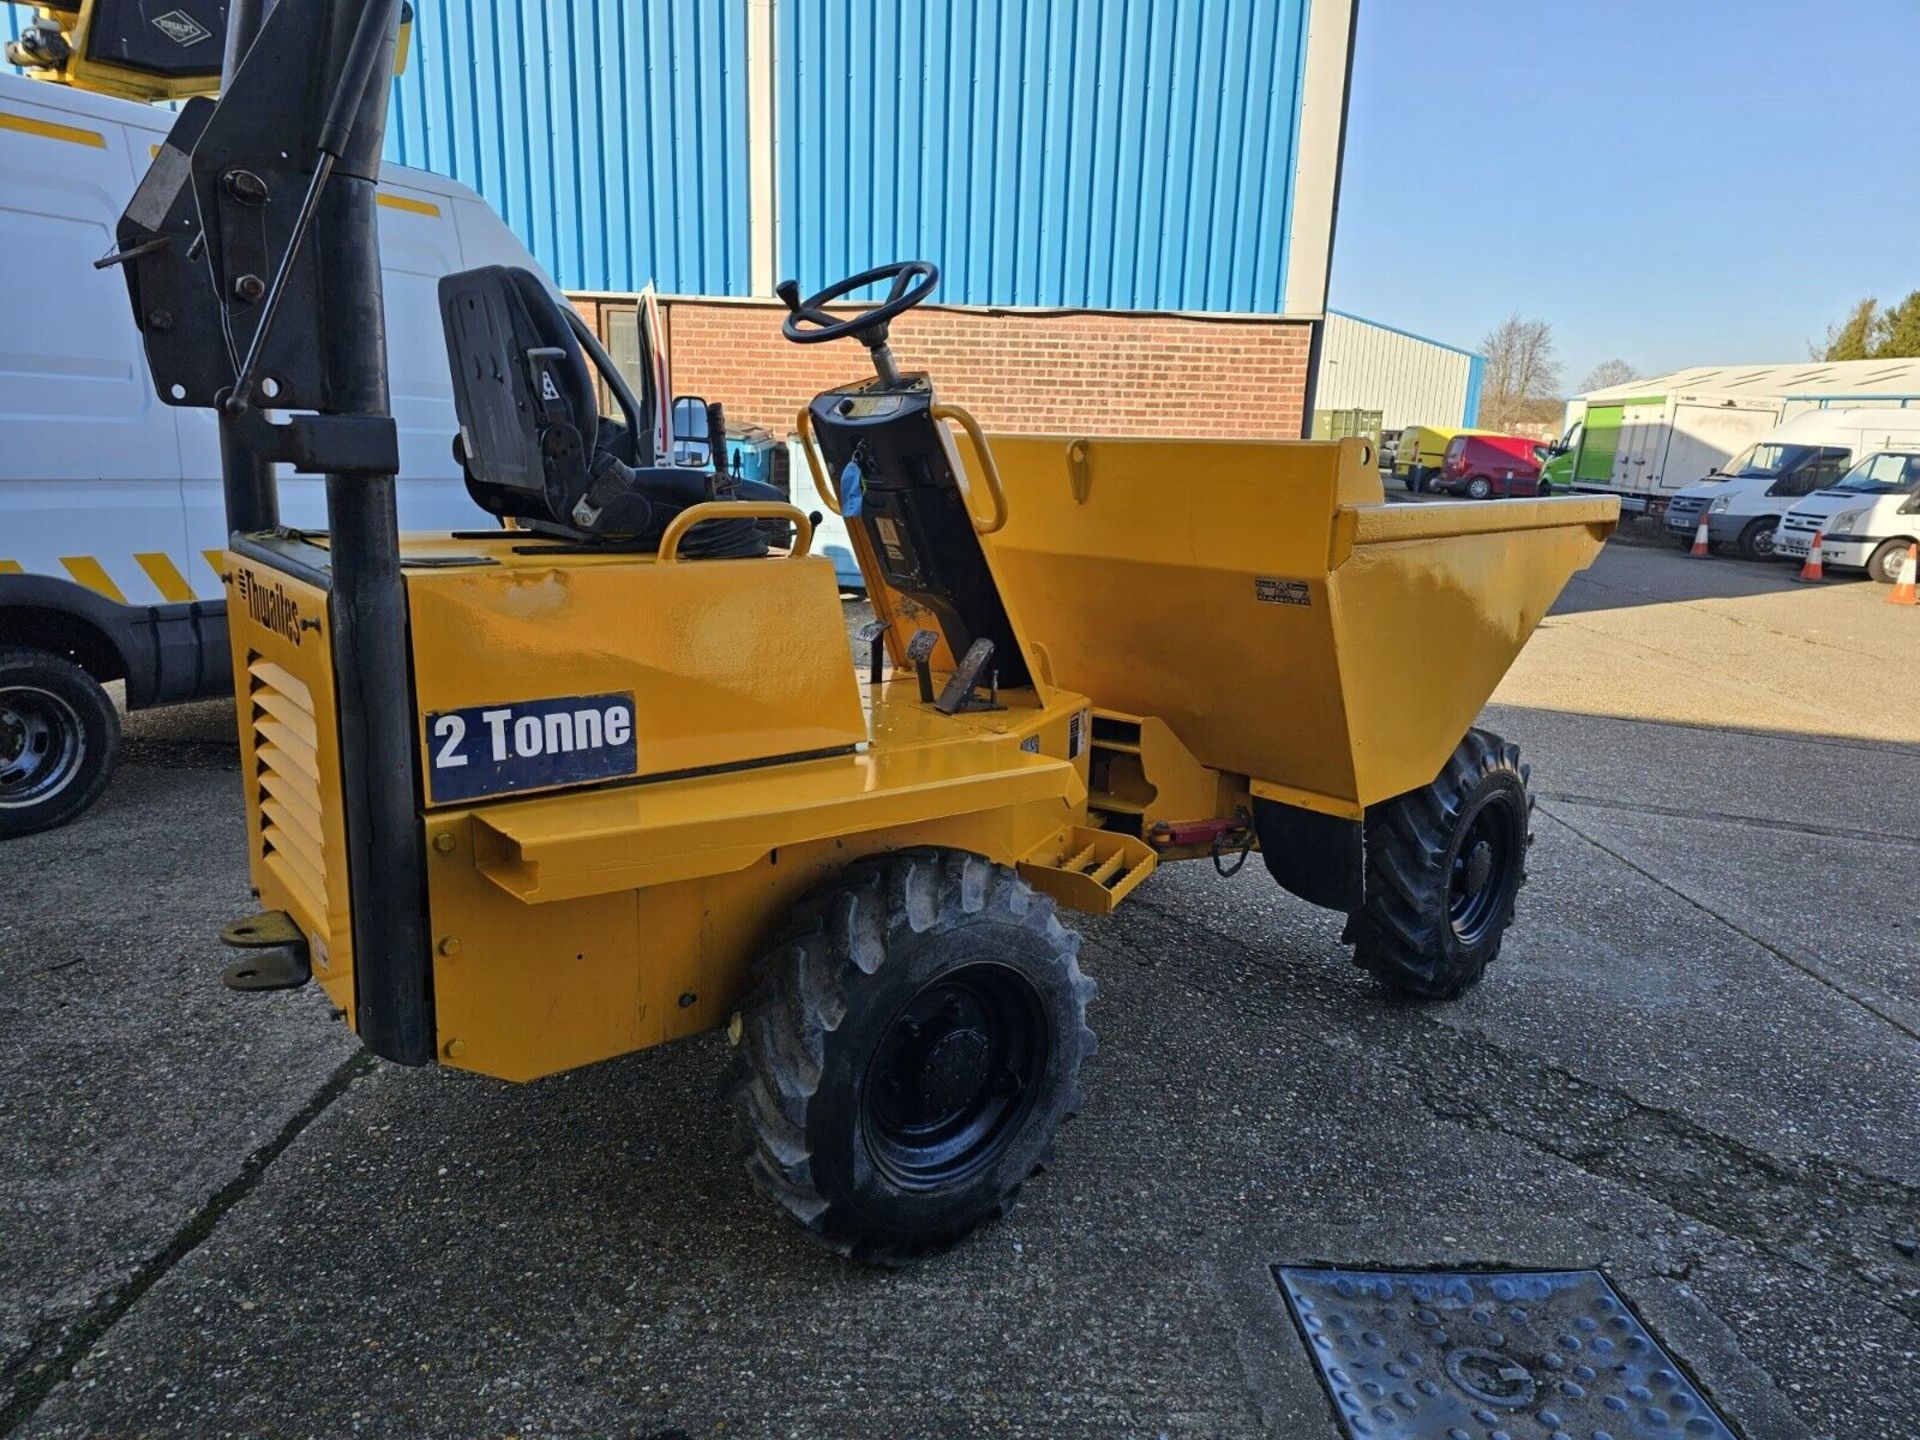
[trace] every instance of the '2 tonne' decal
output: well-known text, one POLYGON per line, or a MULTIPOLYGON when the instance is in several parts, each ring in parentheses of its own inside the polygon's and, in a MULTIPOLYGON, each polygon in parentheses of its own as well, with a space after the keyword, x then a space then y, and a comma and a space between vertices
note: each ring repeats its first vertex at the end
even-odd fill
POLYGON ((436 803, 476 799, 499 794, 633 776, 637 769, 633 692, 510 702, 430 713, 426 718, 430 798, 436 803))

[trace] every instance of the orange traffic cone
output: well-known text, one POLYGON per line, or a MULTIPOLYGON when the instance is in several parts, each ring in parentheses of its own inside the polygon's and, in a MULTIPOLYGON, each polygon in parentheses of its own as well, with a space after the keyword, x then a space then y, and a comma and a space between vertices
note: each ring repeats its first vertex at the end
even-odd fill
POLYGON ((1707 514, 1703 512, 1696 530, 1689 554, 1693 557, 1701 557, 1708 556, 1710 552, 1710 528, 1707 514))
POLYGON ((1822 554, 1823 534, 1817 530, 1813 537, 1807 558, 1799 574, 1795 577, 1797 581, 1807 583, 1819 583, 1824 581, 1822 554))
POLYGON ((1897 580, 1889 597, 1889 603, 1910 606, 1920 605, 1920 568, 1920 544, 1910 544, 1908 551, 1901 564, 1897 580))

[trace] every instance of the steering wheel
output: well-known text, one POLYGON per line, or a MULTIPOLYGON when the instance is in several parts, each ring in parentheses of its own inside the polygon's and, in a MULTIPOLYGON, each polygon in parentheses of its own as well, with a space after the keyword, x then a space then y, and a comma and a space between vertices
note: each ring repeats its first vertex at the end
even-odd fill
POLYGON ((928 298, 939 281, 939 268, 931 262, 914 260, 878 266, 842 280, 802 302, 796 281, 782 281, 775 291, 790 309, 781 333, 790 341, 803 344, 818 343, 851 337, 872 345, 885 343, 887 322, 928 298), (860 289, 888 280, 892 282, 884 301, 842 320, 826 314, 823 307, 860 289))

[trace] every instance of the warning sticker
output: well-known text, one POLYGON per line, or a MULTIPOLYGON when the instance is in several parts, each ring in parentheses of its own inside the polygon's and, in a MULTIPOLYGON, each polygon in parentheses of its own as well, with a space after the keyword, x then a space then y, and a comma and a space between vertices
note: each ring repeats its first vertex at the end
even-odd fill
POLYGON ((1256 600, 1262 603, 1303 606, 1310 606, 1312 602, 1307 582, 1267 577, 1255 577, 1256 600))

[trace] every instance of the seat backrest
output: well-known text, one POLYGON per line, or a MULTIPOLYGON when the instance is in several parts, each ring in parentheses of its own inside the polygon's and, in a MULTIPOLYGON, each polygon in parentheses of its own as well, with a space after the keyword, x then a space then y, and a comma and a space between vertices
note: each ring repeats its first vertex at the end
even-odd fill
POLYGON ((495 515, 564 523, 588 488, 599 420, 593 372, 560 302, 535 274, 517 267, 491 266, 446 275, 438 287, 460 434, 455 444, 475 502, 495 515))

